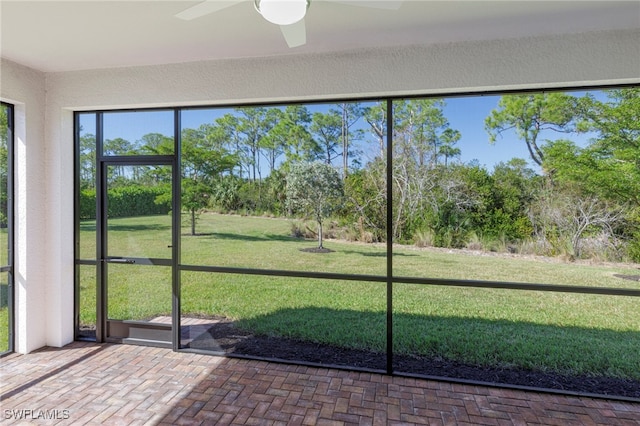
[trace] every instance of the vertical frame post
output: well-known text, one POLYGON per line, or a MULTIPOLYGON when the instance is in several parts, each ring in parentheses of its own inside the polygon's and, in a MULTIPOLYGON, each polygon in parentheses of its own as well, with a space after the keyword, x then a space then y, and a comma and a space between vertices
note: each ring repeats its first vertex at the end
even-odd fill
POLYGON ((103 194, 106 184, 106 171, 103 159, 103 145, 104 141, 103 128, 103 114, 99 111, 96 115, 96 225, 96 258, 97 262, 96 269, 96 342, 104 342, 106 338, 106 284, 107 266, 104 260, 106 253, 106 200, 103 194))
POLYGON ((393 220, 393 162, 393 99, 386 99, 387 112, 386 117, 387 128, 386 141, 387 148, 386 159, 386 203, 387 225, 386 234, 387 242, 386 246, 387 274, 387 286, 386 290, 387 298, 387 314, 386 318, 387 338, 387 349, 386 370, 387 374, 393 374, 393 228, 392 224, 393 220))
POLYGON ((8 328, 7 353, 13 352, 15 348, 15 308, 14 275, 14 188, 14 127, 15 123, 14 116, 14 109, 13 105, 5 103, 0 103, 0 107, 5 109, 7 118, 7 179, 7 240, 7 265, 2 265, 2 270, 7 272, 7 282, 8 328))
POLYGON ((172 168, 172 265, 172 346, 174 351, 180 350, 181 335, 180 331, 181 301, 181 284, 180 279, 181 273, 179 267, 180 262, 181 224, 181 109, 176 108, 174 111, 174 160, 172 168))
MULTIPOLYGON (((74 260, 79 259, 80 251, 80 161, 80 118, 78 112, 74 112, 74 138, 75 142, 74 147, 74 260)), ((80 317, 80 267, 77 262, 74 262, 74 340, 78 339, 79 335, 80 317)))

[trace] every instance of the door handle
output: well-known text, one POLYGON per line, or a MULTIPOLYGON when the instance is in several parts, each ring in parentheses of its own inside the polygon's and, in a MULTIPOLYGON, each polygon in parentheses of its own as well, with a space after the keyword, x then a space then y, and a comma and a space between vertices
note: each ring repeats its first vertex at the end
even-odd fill
POLYGON ((135 262, 135 260, 134 259, 116 258, 110 258, 105 260, 110 263, 117 263, 134 264, 135 262))

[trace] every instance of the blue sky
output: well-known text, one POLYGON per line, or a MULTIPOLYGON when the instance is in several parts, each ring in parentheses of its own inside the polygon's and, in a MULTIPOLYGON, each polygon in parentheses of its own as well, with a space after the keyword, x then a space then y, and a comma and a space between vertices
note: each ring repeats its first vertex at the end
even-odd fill
POLYGON ((515 157, 529 159, 524 142, 520 141, 511 133, 506 133, 503 137, 499 137, 495 144, 489 143, 489 136, 484 129, 484 120, 498 104, 500 96, 481 96, 477 97, 455 98, 446 99, 446 105, 443 112, 449 121, 451 128, 461 132, 461 139, 456 145, 461 151, 460 161, 466 163, 476 160, 491 171, 494 165, 502 161, 505 162, 515 157))

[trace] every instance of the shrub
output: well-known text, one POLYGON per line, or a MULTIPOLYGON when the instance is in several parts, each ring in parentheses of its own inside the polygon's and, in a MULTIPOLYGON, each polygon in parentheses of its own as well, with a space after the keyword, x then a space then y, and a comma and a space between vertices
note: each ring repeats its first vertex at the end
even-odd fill
POLYGON ((434 246, 435 240, 435 236, 433 231, 429 229, 422 229, 415 232, 413 237, 414 245, 418 247, 430 247, 434 246))
POLYGON ((171 187, 157 186, 150 187, 134 185, 118 187, 109 190, 108 197, 108 213, 109 217, 126 217, 156 215, 167 214, 171 209, 171 205, 169 201, 156 202, 159 197, 164 199, 167 192, 171 191, 171 187))
POLYGON ((80 191, 79 204, 79 210, 80 220, 96 219, 96 189, 83 189, 80 191))
POLYGON ((627 247, 627 252, 629 259, 636 263, 640 263, 640 230, 633 235, 632 240, 628 242, 627 247))
POLYGON ((472 232, 469 237, 469 240, 466 245, 466 248, 470 250, 483 250, 484 246, 482 241, 481 239, 476 232, 472 232))
MULTIPOLYGON (((171 187, 157 186, 149 187, 137 185, 129 185, 109 189, 108 194, 108 217, 112 218, 155 215, 166 214, 171 210, 170 196, 166 198, 167 192, 171 191, 171 187), (159 199, 166 200, 157 202, 159 199)), ((79 207, 81 220, 95 219, 96 215, 96 193, 95 189, 83 189, 80 193, 80 202, 79 207)))

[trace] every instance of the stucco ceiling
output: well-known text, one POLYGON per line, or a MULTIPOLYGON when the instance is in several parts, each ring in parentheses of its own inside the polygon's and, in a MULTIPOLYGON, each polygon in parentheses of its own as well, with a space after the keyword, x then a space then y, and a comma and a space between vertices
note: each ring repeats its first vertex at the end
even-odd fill
POLYGON ((640 28, 640 1, 437 1, 404 1, 398 10, 393 11, 353 6, 327 0, 312 0, 306 19, 307 44, 293 49, 288 48, 278 27, 264 20, 255 10, 252 1, 245 1, 221 11, 188 21, 176 18, 176 14, 201 2, 197 1, 98 1, 94 0, 56 1, 0 0, 0 55, 7 59, 46 72, 174 63, 205 60, 332 52, 363 48, 509 38, 632 28, 640 28))

